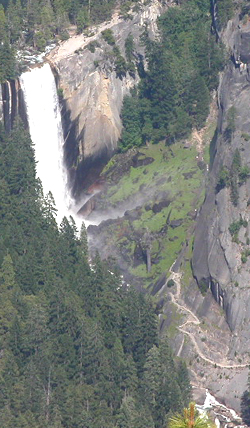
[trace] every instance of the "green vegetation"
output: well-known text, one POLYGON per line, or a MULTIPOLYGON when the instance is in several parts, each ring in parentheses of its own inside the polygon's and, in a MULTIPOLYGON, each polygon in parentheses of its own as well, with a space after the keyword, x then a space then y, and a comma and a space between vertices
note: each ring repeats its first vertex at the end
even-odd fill
POLYGON ((109 45, 114 46, 115 44, 115 39, 113 33, 111 29, 107 29, 103 31, 102 32, 102 36, 103 38, 109 45))
POLYGON ((239 195, 238 186, 238 182, 239 174, 241 167, 241 157, 239 149, 236 149, 234 153, 230 172, 230 182, 231 196, 231 200, 234 206, 237 206, 238 202, 239 195))
POLYGON ((168 426, 170 428, 212 428, 214 425, 211 420, 208 419, 207 415, 200 415, 198 411, 197 411, 195 407, 195 403, 191 402, 193 403, 189 403, 189 407, 184 409, 183 413, 172 416, 170 418, 168 426))
MULTIPOLYGON (((197 152, 195 147, 184 149, 182 143, 176 143, 167 148, 162 142, 156 145, 150 144, 145 147, 140 147, 139 151, 133 150, 125 155, 118 154, 110 161, 103 173, 105 180, 110 183, 106 193, 99 196, 99 205, 105 209, 105 204, 108 199, 109 208, 115 211, 116 207, 133 205, 133 201, 138 201, 139 207, 126 216, 117 220, 106 226, 102 232, 107 250, 117 247, 128 264, 129 272, 136 277, 139 283, 143 282, 145 288, 158 279, 159 275, 168 270, 175 260, 183 247, 192 236, 188 233, 194 221, 198 209, 204 198, 203 185, 203 173, 197 166, 197 152), (148 273, 146 262, 146 248, 151 255, 151 269, 148 273), (149 233, 150 237, 148 244, 142 248, 141 238, 149 233), (126 172, 124 172, 124 162, 128 163, 126 172), (127 240, 124 246, 124 236, 127 240)), ((190 275, 190 265, 187 261, 187 275, 190 275)), ((192 250, 190 247, 190 258, 192 250)))
POLYGON ((120 48, 116 45, 115 40, 113 33, 111 29, 107 29, 103 31, 102 30, 102 35, 105 41, 111 46, 112 46, 112 54, 110 57, 111 61, 113 59, 115 70, 117 75, 121 80, 126 74, 127 70, 127 66, 126 61, 122 55, 121 56, 120 48))
POLYGON ((126 39, 125 42, 125 52, 127 63, 127 69, 131 76, 134 76, 136 70, 135 63, 134 49, 135 49, 133 37, 131 33, 130 33, 126 39))
POLYGON ((247 261, 247 259, 250 254, 250 249, 245 249, 243 253, 241 255, 241 259, 242 263, 246 263, 247 261))
POLYGON ((126 62, 124 58, 121 54, 120 50, 118 46, 114 46, 113 48, 113 52, 115 60, 115 67, 116 75, 120 78, 121 78, 126 75, 127 69, 127 67, 126 62))
POLYGON ((223 166, 220 171, 219 174, 219 176, 216 188, 217 191, 220 191, 222 188, 227 187, 230 185, 230 173, 228 169, 223 166))
POLYGON ((236 107, 232 106, 228 109, 227 116, 227 126, 224 132, 224 135, 227 141, 230 143, 236 128, 236 122, 235 124, 237 112, 236 107))
MULTIPOLYGON (((209 111, 210 96, 209 92, 218 85, 218 71, 223 67, 223 47, 216 43, 215 38, 211 33, 211 18, 209 14, 210 1, 201 2, 192 0, 188 2, 183 2, 180 7, 169 8, 158 20, 160 38, 159 42, 152 42, 148 37, 146 28, 141 38, 147 50, 148 68, 140 72, 142 78, 138 91, 133 92, 131 102, 125 97, 122 113, 124 127, 120 143, 121 150, 125 151, 133 146, 139 146, 149 141, 158 142, 164 139, 169 143, 188 135, 193 127, 199 129, 203 126, 209 111), (134 119, 129 111, 133 108, 134 119)), ((126 53, 132 49, 132 42, 128 39, 126 53)))
POLYGON ((50 193, 44 197, 40 182, 36 179, 34 155, 30 138, 18 121, 8 137, 0 127, 0 341, 0 421, 3 428, 78 428, 85 426, 90 428, 103 427, 115 428, 134 427, 163 428, 170 413, 181 410, 191 398, 191 388, 185 363, 175 363, 166 338, 159 340, 157 333, 157 320, 150 299, 136 292, 133 287, 122 286, 120 276, 113 261, 102 262, 98 254, 92 259, 92 268, 88 263, 88 249, 85 225, 82 226, 79 237, 72 218, 63 218, 60 228, 56 225, 54 200, 50 193))
POLYGON ((172 287, 176 284, 175 283, 173 279, 170 279, 167 283, 167 287, 171 288, 172 287))
POLYGON ((242 133, 241 136, 245 141, 250 141, 250 135, 247 133, 242 133))
POLYGON ((202 279, 203 280, 199 281, 199 287, 200 291, 203 296, 205 295, 208 289, 208 285, 206 281, 202 279))
POLYGON ((87 46, 87 47, 90 51, 90 52, 94 53, 96 48, 101 46, 100 45, 97 41, 94 41, 90 42, 87 46))
MULTIPOLYGON (((72 25, 76 26, 77 32, 81 33, 87 29, 90 25, 97 24, 109 19, 118 2, 115 0, 109 0, 105 1, 99 0, 34 0, 30 1, 24 0, 2 0, 0 6, 0 77, 1 81, 6 79, 15 77, 17 73, 14 58, 15 57, 13 47, 18 49, 29 48, 40 51, 44 49, 48 43, 54 42, 59 40, 66 40, 69 36, 69 30, 72 25)), ((102 35, 109 44, 114 45, 114 39, 111 30, 105 30, 102 35)), ((134 3, 129 0, 121 4, 121 9, 129 10, 134 3)), ((89 45, 90 50, 96 49, 94 45, 89 45)))
POLYGON ((245 227, 246 228, 248 224, 247 220, 244 220, 241 215, 240 218, 241 219, 230 224, 229 229, 229 231, 231 235, 234 242, 238 242, 238 232, 239 232, 241 227, 245 227))
POLYGON ((233 0, 217 0, 218 19, 219 25, 220 28, 225 27, 229 19, 231 19, 233 15, 233 0))
POLYGON ((234 206, 237 206, 239 197, 239 186, 245 183, 250 175, 250 168, 246 165, 242 165, 241 157, 239 149, 236 149, 233 155, 233 158, 230 170, 222 165, 221 169, 220 169, 218 181, 216 187, 217 192, 226 187, 230 187, 231 195, 231 200, 234 206))
POLYGON ((241 185, 246 182, 246 181, 250 174, 250 168, 246 165, 244 166, 242 166, 239 171, 239 185, 241 185))

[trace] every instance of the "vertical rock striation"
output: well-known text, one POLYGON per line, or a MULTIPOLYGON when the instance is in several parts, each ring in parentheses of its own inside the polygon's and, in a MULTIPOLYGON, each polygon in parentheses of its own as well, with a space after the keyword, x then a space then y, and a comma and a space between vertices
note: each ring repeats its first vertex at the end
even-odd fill
POLYGON ((231 356, 239 355, 247 360, 250 344, 250 287, 250 250, 249 242, 250 232, 250 180, 249 176, 250 158, 250 114, 250 78, 249 74, 250 50, 248 41, 250 36, 250 22, 244 25, 237 18, 229 23, 223 37, 231 56, 231 60, 221 78, 218 94, 218 102, 220 110, 217 133, 211 146, 211 153, 212 163, 209 184, 205 201, 198 220, 195 235, 193 259, 192 263, 194 275, 200 287, 209 287, 216 301, 225 311, 228 324, 233 333, 231 347, 231 356), (241 165, 236 162, 240 157, 241 165))
POLYGON ((122 76, 117 75, 112 48, 103 38, 101 32, 106 29, 111 29, 114 37, 116 46, 120 49, 121 54, 125 59, 125 39, 132 34, 135 48, 133 56, 135 65, 144 63, 144 48, 141 43, 140 37, 147 23, 150 35, 154 37, 157 30, 156 21, 163 7, 156 0, 149 5, 145 6, 137 13, 131 12, 131 19, 124 20, 115 13, 109 23, 105 23, 94 30, 94 34, 89 37, 82 35, 73 37, 54 50, 48 58, 58 76, 58 84, 62 93, 62 112, 65 140, 65 154, 71 185, 72 193, 77 200, 96 179, 103 166, 116 150, 122 127, 120 115, 123 99, 140 79, 137 71, 133 74, 126 73, 122 76))
POLYGON ((23 121, 26 128, 27 126, 27 121, 26 110, 22 92, 18 79, 14 80, 9 80, 1 84, 0 93, 0 120, 3 121, 6 132, 10 132, 13 126, 16 116, 19 115, 23 121))

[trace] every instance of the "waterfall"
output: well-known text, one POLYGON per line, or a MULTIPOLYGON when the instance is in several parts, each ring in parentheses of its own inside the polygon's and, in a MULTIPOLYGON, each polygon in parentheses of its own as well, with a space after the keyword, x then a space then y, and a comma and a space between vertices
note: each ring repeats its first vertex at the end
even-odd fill
POLYGON ((227 407, 218 401, 216 399, 207 389, 206 391, 205 401, 203 405, 196 405, 197 410, 203 415, 206 415, 208 410, 213 411, 213 415, 215 420, 215 424, 217 428, 223 426, 226 428, 229 423, 234 422, 234 428, 238 427, 239 428, 244 428, 244 425, 242 425, 242 420, 240 416, 232 409, 227 407))
POLYGON ((37 175, 41 180, 44 192, 46 194, 51 191, 55 200, 57 210, 57 220, 59 224, 64 216, 72 215, 70 208, 72 202, 67 187, 67 174, 63 159, 63 150, 64 142, 60 111, 55 80, 49 64, 45 63, 42 67, 37 67, 23 73, 20 78, 20 83, 24 96, 27 113, 30 135, 34 145, 37 175))

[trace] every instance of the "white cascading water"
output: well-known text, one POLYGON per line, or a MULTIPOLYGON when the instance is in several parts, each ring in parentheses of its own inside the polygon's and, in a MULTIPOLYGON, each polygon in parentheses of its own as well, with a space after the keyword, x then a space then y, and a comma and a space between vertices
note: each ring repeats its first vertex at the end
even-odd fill
POLYGON ((20 78, 20 82, 23 93, 26 106, 30 133, 33 144, 34 144, 35 156, 37 164, 37 175, 42 182, 44 195, 51 191, 55 200, 57 210, 57 221, 59 224, 64 216, 72 215, 70 208, 72 202, 67 187, 67 175, 63 160, 63 148, 64 142, 60 111, 55 80, 49 64, 45 63, 42 67, 37 67, 23 73, 20 78))
POLYGON ((206 395, 205 400, 203 405, 197 405, 196 407, 199 412, 203 414, 206 414, 208 410, 214 409, 215 421, 215 426, 218 428, 221 426, 220 419, 221 418, 224 420, 225 428, 227 427, 227 424, 233 421, 236 423, 235 428, 245 428, 245 426, 241 424, 242 422, 241 417, 232 409, 227 407, 221 403, 217 401, 215 397, 207 390, 206 391, 206 395), (227 414, 227 416, 226 417, 225 410, 227 414))

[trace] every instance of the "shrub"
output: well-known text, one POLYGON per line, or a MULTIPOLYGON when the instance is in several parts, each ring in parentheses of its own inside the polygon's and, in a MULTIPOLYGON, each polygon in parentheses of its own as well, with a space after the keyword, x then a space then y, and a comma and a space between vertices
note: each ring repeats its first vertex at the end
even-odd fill
POLYGON ((199 283, 198 285, 202 295, 204 296, 206 293, 208 289, 208 285, 206 281, 203 278, 199 283))
POLYGON ((246 249, 241 255, 241 259, 242 263, 246 263, 247 261, 247 257, 250 256, 250 250, 248 249, 246 249))
POLYGON ((127 69, 126 62, 124 58, 121 54, 119 47, 115 46, 113 48, 113 52, 115 60, 115 70, 118 77, 121 78, 126 75, 127 69))
POLYGON ((63 97, 63 89, 62 88, 58 88, 57 90, 57 94, 60 101, 63 97))
POLYGON ((246 133, 242 133, 241 136, 245 141, 250 141, 250 135, 246 133))
POLYGON ((227 141, 230 143, 236 128, 235 119, 236 121, 236 114, 237 112, 235 107, 233 106, 229 108, 227 114, 227 126, 225 130, 224 135, 227 141))
POLYGON ((223 188, 229 186, 230 182, 230 176, 228 168, 222 167, 220 171, 218 181, 217 183, 216 190, 219 191, 223 188))
POLYGON ((97 41, 93 41, 91 42, 86 46, 88 50, 92 53, 94 53, 96 48, 101 46, 99 44, 97 41))
POLYGON ((102 32, 103 39, 110 45, 113 46, 115 45, 115 39, 113 33, 111 29, 107 29, 103 31, 102 32))
POLYGON ((247 261, 247 257, 244 253, 241 255, 241 259, 242 263, 246 263, 247 261))
POLYGON ((247 227, 248 223, 247 220, 243 219, 241 215, 240 218, 241 219, 230 224, 229 229, 229 231, 232 237, 232 239, 234 242, 238 242, 238 233, 241 227, 241 226, 246 227, 247 227))
POLYGON ((172 287, 176 284, 175 283, 173 279, 170 279, 167 283, 167 287, 171 288, 172 287))
POLYGON ((239 173, 239 184, 241 185, 246 182, 246 181, 250 174, 250 168, 246 165, 242 167, 241 166, 239 173))

